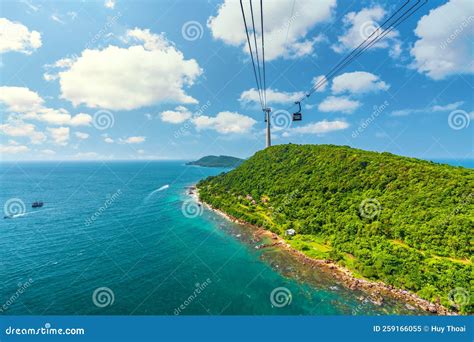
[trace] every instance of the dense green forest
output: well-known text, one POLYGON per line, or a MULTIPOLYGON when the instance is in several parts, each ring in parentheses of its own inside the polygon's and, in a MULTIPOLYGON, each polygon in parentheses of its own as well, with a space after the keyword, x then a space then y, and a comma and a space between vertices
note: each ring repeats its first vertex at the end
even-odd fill
POLYGON ((282 236, 291 228, 296 231, 295 237, 285 237, 289 243, 309 256, 334 260, 352 270, 356 276, 382 281, 397 287, 413 291, 421 297, 434 302, 440 300, 443 305, 465 313, 472 313, 474 309, 471 298, 474 288, 472 242, 472 233, 474 225, 474 170, 446 165, 384 153, 369 152, 344 146, 324 145, 295 145, 291 144, 271 147, 259 152, 232 171, 205 179, 198 184, 201 199, 233 216, 266 228, 282 236))
POLYGON ((199 159, 199 160, 186 163, 186 165, 194 165, 208 167, 222 167, 227 168, 225 167, 231 168, 235 167, 241 164, 245 160, 230 156, 217 156, 209 155, 211 156, 206 156, 199 159))

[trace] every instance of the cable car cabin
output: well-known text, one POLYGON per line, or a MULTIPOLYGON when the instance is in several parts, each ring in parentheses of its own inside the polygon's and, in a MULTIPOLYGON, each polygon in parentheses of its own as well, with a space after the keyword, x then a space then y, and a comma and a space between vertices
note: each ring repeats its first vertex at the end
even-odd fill
POLYGON ((299 112, 295 112, 297 113, 293 113, 292 120, 295 121, 301 121, 302 119, 302 114, 299 112))
POLYGON ((299 101, 294 103, 297 104, 299 106, 299 110, 297 112, 293 113, 292 117, 292 121, 301 121, 302 119, 301 108, 301 104, 299 101))

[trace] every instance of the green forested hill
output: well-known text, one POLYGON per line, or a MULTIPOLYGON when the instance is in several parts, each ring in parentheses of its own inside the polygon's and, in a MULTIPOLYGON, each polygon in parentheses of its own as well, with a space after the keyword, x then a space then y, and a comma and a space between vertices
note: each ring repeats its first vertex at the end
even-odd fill
POLYGON ((186 165, 194 165, 206 167, 235 167, 241 164, 244 160, 242 159, 230 156, 217 156, 209 155, 211 156, 206 156, 199 159, 199 160, 186 163, 186 165))
POLYGON ((474 170, 440 164, 384 153, 369 152, 343 146, 321 145, 279 145, 261 151, 230 172, 206 179, 198 184, 202 200, 234 216, 250 223, 265 227, 283 236, 286 229, 293 228, 297 234, 289 240, 290 244, 310 256, 335 260, 353 270, 356 275, 376 280, 382 280, 397 287, 414 291, 424 298, 433 301, 440 299, 444 305, 466 312, 473 312, 473 305, 470 299, 474 286, 472 260, 472 233, 474 225, 474 170))

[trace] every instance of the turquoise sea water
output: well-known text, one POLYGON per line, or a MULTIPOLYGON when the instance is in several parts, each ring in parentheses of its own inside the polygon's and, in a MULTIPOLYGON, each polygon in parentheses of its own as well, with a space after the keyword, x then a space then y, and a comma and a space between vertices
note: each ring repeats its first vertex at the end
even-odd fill
POLYGON ((236 225, 192 202, 185 188, 203 178, 225 170, 187 166, 182 162, 144 162, 94 162, 6 163, 0 164, 0 201, 8 218, 0 221, 0 314, 133 314, 137 315, 210 314, 277 314, 417 314, 421 312, 389 298, 380 307, 368 301, 364 293, 347 290, 324 273, 299 263, 287 253, 273 248, 255 249, 261 242, 256 239, 251 228, 236 225), (45 201, 43 208, 33 209, 30 204, 37 200, 45 201))

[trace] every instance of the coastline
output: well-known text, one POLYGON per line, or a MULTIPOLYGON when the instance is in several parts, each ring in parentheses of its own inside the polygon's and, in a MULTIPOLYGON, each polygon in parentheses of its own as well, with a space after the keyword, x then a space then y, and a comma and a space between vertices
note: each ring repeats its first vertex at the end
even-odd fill
POLYGON ((199 196, 199 189, 194 185, 189 188, 188 195, 195 199, 198 203, 202 203, 205 207, 228 220, 235 223, 252 227, 255 231, 253 235, 257 238, 267 238, 271 239, 272 243, 261 245, 258 248, 265 248, 272 247, 281 248, 295 257, 304 264, 331 274, 331 276, 347 288, 351 290, 360 290, 368 294, 372 301, 378 305, 382 305, 383 301, 383 295, 402 301, 409 305, 415 306, 429 313, 436 315, 458 315, 458 313, 452 311, 438 303, 433 303, 420 297, 414 293, 407 290, 399 289, 380 281, 372 281, 355 277, 352 271, 332 261, 323 259, 315 259, 307 256, 302 252, 292 247, 280 236, 268 230, 236 218, 220 210, 201 200, 199 196))

